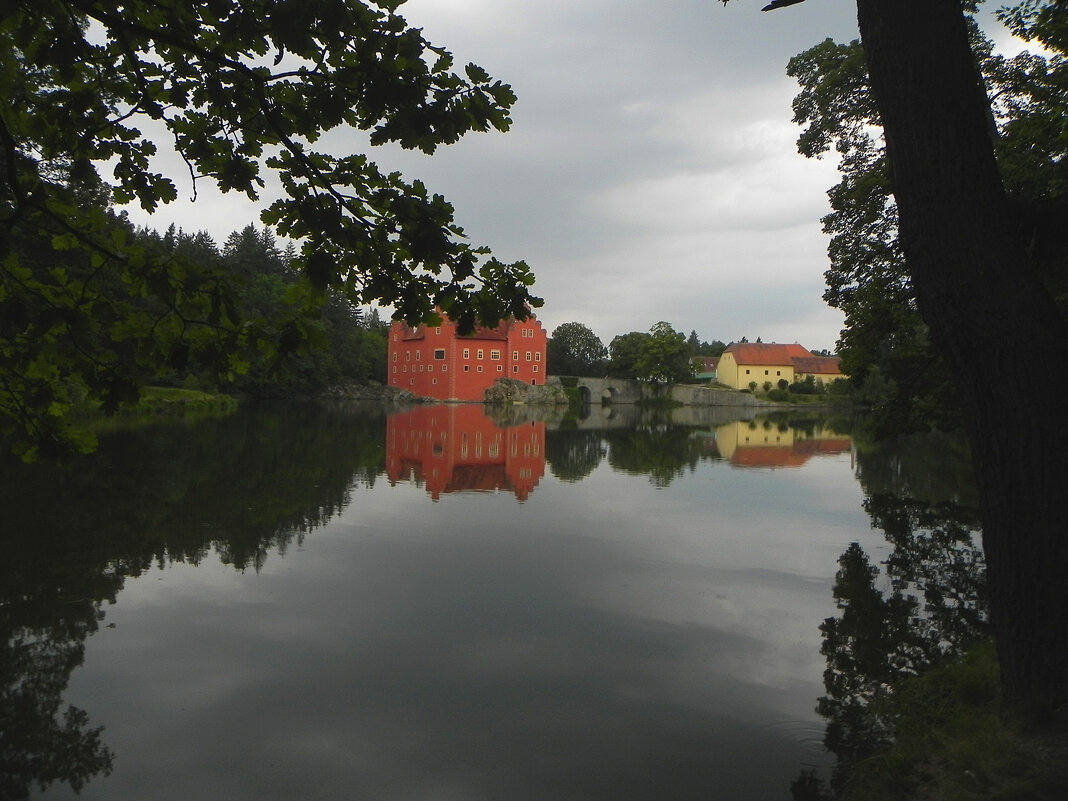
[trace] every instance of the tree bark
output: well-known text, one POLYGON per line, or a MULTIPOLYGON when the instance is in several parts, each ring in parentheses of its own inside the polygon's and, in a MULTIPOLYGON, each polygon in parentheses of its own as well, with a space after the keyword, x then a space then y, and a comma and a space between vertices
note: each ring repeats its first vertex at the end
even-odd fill
POLYGON ((1049 293, 1039 282, 1027 251, 1013 229, 990 138, 989 103, 968 44, 960 0, 857 0, 858 18, 872 86, 882 118, 903 245, 925 321, 954 374, 964 408, 982 501, 983 541, 989 576, 991 613, 1007 702, 1028 714, 1047 715, 1065 704, 1068 681, 1068 492, 1068 428, 1064 421, 1068 400, 1068 331, 1049 293))

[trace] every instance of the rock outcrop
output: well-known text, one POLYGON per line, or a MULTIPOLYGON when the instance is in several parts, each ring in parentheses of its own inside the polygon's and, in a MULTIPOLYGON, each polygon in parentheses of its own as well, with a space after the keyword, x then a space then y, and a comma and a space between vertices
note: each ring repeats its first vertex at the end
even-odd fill
POLYGON ((496 383, 486 390, 484 396, 484 403, 492 405, 522 404, 535 405, 565 405, 569 402, 562 387, 553 385, 533 385, 513 379, 498 379, 496 383))

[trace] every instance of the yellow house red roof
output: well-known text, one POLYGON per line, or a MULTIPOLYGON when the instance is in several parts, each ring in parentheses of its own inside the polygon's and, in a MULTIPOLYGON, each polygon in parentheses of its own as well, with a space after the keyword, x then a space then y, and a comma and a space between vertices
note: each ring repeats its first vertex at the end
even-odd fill
POLYGON ((829 375, 841 375, 840 360, 838 357, 827 357, 814 356, 810 357, 796 357, 793 362, 796 371, 806 374, 818 375, 822 374, 829 375))
POLYGON ((742 365, 793 365, 796 358, 813 359, 819 358, 798 344, 758 343, 733 343, 727 347, 726 351, 732 353, 737 364, 742 365))

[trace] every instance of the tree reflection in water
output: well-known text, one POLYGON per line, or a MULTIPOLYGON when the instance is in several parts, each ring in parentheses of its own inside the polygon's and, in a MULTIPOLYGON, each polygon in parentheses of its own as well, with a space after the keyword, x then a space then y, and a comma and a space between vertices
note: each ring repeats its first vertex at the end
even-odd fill
POLYGON ((384 411, 356 407, 288 404, 283 407, 248 409, 230 417, 120 431, 103 438, 99 450, 69 469, 47 464, 25 465, 0 457, 0 507, 5 511, 0 533, 0 799, 20 799, 53 784, 66 784, 77 791, 96 776, 109 774, 115 758, 84 710, 61 703, 72 671, 83 662, 86 638, 98 630, 106 605, 114 602, 127 577, 138 576, 155 563, 199 562, 212 552, 237 569, 260 569, 270 553, 284 554, 287 547, 349 505, 353 486, 373 484, 384 465, 384 411))
POLYGON ((879 570, 856 542, 841 555, 833 593, 842 615, 828 619, 820 626, 827 666, 824 676, 826 695, 819 699, 817 711, 828 720, 824 744, 838 759, 828 785, 807 771, 791 785, 795 801, 813 801, 840 798, 850 793, 856 767, 892 745, 896 722, 890 714, 888 702, 904 680, 958 660, 965 651, 988 635, 984 566, 975 507, 961 499, 970 499, 966 453, 949 449, 945 464, 910 464, 908 443, 897 443, 888 450, 901 449, 877 459, 859 458, 858 473, 869 495, 864 504, 874 527, 883 530, 892 551, 879 570), (910 496, 910 492, 928 496, 922 499, 910 496))

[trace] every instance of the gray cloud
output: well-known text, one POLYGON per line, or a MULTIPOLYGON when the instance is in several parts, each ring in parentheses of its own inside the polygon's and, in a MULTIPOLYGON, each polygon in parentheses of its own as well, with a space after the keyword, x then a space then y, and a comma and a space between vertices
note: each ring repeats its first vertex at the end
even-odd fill
MULTIPOLYGON (((519 97, 510 133, 472 136, 429 157, 385 146, 370 154, 382 167, 419 178, 454 204, 458 221, 473 242, 488 245, 500 259, 528 261, 538 278, 534 291, 547 301, 539 316, 549 330, 574 319, 589 325, 604 339, 663 320, 705 339, 732 339, 747 331, 778 331, 777 338, 814 348, 833 347, 842 317, 821 302, 826 245, 818 220, 826 212, 825 191, 835 180, 832 163, 807 162, 795 153, 790 101, 795 88, 784 72, 788 58, 828 36, 855 38, 855 22, 850 8, 817 0, 772 14, 760 14, 757 3, 736 0, 728 5, 694 0, 655 4, 609 0, 530 3, 520 0, 410 0, 400 11, 431 40, 452 49, 458 64, 474 61, 514 87, 519 97)), ((219 240, 258 217, 258 207, 233 197, 220 198, 203 186, 196 205, 180 199, 150 221, 158 228, 173 220, 186 229, 206 229, 219 240)), ((367 150, 364 136, 338 130, 322 141, 336 151, 367 150)))

